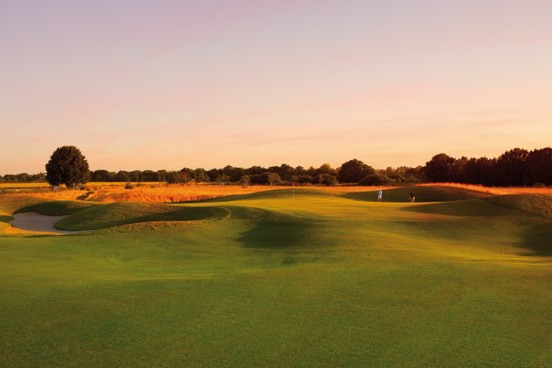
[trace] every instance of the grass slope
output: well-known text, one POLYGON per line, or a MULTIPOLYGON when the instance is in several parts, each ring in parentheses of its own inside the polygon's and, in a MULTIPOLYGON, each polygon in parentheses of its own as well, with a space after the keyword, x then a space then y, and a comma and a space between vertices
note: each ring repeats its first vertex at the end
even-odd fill
MULTIPOLYGON (((416 202, 434 202, 453 201, 484 197, 488 195, 479 191, 472 190, 449 186, 432 185, 433 186, 399 187, 383 191, 383 201, 388 202, 409 202, 409 196, 411 192, 415 195, 416 202)), ((344 197, 357 200, 370 201, 377 201, 377 189, 371 191, 345 194, 344 197)))
POLYGON ((552 367, 552 308, 552 259, 548 239, 552 239, 552 219, 474 198, 438 203, 379 203, 306 192, 275 192, 238 199, 171 206, 146 206, 129 203, 89 207, 70 216, 73 227, 88 221, 89 226, 103 226, 152 218, 176 218, 186 211, 204 211, 212 217, 225 211, 224 221, 177 223, 169 227, 148 227, 137 222, 133 231, 62 237, 22 238, 0 237, 0 294, 0 327, 0 366, 189 367, 298 366, 312 367, 359 366, 387 367, 470 366, 525 367, 552 367))
POLYGON ((228 213, 226 209, 214 207, 212 208, 176 207, 171 205, 144 203, 113 203, 109 204, 93 206, 80 211, 59 221, 55 226, 62 230, 91 230, 142 222, 163 221, 187 221, 212 219, 225 217, 228 213))
POLYGON ((86 202, 78 201, 49 201, 27 206, 19 209, 14 213, 35 212, 45 215, 51 216, 55 216, 70 215, 76 213, 85 208, 91 207, 95 205, 86 202))

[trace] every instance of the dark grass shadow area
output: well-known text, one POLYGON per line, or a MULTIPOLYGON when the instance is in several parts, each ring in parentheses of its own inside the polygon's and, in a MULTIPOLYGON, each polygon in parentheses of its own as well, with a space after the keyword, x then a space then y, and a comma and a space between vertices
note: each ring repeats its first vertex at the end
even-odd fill
POLYGON ((35 212, 45 215, 52 216, 56 216, 71 215, 76 213, 84 209, 96 206, 96 205, 90 203, 71 201, 50 201, 28 206, 19 209, 14 213, 35 212))
MULTIPOLYGON (((483 197, 487 195, 482 193, 470 190, 459 188, 444 186, 408 186, 406 187, 400 187, 391 189, 383 190, 383 202, 410 202, 410 192, 415 196, 415 202, 419 203, 432 202, 442 202, 463 200, 483 197)), ((377 189, 371 191, 351 193, 344 194, 342 197, 355 200, 377 202, 377 189)))
POLYGON ((318 222, 312 218, 280 213, 258 208, 244 207, 231 207, 233 218, 243 220, 251 224, 251 228, 240 235, 237 240, 246 248, 270 249, 288 249, 296 247, 301 247, 309 245, 314 240, 317 230, 318 222))
POLYGON ((503 195, 490 197, 485 200, 497 206, 516 210, 552 219, 552 196, 540 194, 516 194, 512 195, 503 195))
POLYGON ((406 211, 419 213, 445 215, 450 216, 465 216, 469 217, 478 216, 499 216, 504 215, 510 211, 494 205, 482 199, 471 199, 473 200, 452 201, 419 205, 413 205, 409 207, 407 206, 401 209, 402 211, 406 211))
POLYGON ((249 230, 243 233, 238 239, 246 248, 275 249, 290 248, 301 246, 308 244, 310 235, 314 228, 314 226, 306 222, 289 220, 287 221, 265 221, 257 223, 249 230))
POLYGON ((226 202, 248 200, 276 199, 287 198, 291 198, 294 196, 310 195, 309 196, 315 195, 318 196, 330 196, 334 197, 338 196, 335 194, 316 189, 304 188, 299 188, 295 189, 289 188, 284 189, 276 189, 241 195, 236 195, 216 198, 203 200, 196 202, 226 202))
POLYGON ((535 226, 529 228, 523 232, 523 241, 519 246, 528 250, 529 251, 520 255, 530 256, 547 257, 552 256, 552 222, 549 223, 535 226))
POLYGON ((5 222, 7 223, 15 219, 11 216, 0 216, 0 222, 5 222))
POLYGON ((214 220, 228 217, 231 213, 228 209, 221 207, 177 207, 165 205, 156 206, 136 204, 130 205, 111 204, 100 207, 84 210, 60 220, 55 226, 59 230, 94 230, 117 226, 144 222, 163 221, 183 221, 214 220))

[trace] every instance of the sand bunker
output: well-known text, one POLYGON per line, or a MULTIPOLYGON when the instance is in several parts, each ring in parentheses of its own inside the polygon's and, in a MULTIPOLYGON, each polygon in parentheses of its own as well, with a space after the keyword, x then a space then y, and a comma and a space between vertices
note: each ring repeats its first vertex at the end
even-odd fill
POLYGON ((65 235, 68 234, 76 234, 83 233, 83 231, 65 231, 56 229, 53 225, 66 216, 48 216, 33 212, 26 212, 26 213, 13 214, 14 220, 8 222, 14 227, 26 230, 42 232, 47 232, 65 235))

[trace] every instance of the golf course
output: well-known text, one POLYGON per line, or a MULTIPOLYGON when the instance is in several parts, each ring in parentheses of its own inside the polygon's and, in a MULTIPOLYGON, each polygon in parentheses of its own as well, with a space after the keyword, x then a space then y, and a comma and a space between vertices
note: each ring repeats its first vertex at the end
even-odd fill
POLYGON ((521 191, 500 195, 468 188, 443 185, 384 188, 382 202, 377 202, 377 186, 353 191, 335 191, 313 188, 283 188, 199 201, 172 203, 128 202, 102 202, 13 193, 0 195, 0 367, 495 367, 552 367, 552 192, 545 188, 539 193, 521 191), (20 213, 60 216, 54 227, 65 232, 24 230, 11 223, 20 213), (409 192, 415 192, 416 202, 409 202, 409 192))

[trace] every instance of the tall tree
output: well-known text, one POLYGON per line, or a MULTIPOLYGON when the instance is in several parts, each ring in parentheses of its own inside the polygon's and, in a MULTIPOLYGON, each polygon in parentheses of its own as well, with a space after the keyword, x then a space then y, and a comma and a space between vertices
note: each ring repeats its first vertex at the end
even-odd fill
POLYGON ((46 165, 46 180, 52 185, 57 185, 64 184, 69 188, 76 186, 78 184, 84 184, 90 180, 90 174, 88 162, 79 149, 73 146, 63 146, 56 149, 46 165))
POLYGON ((552 183, 552 148, 550 147, 538 149, 529 152, 527 159, 527 165, 526 177, 528 181, 527 184, 532 185, 536 184, 551 185, 552 183))
POLYGON ((451 180, 451 175, 455 159, 443 153, 441 153, 432 157, 432 159, 426 163, 425 172, 430 181, 437 182, 446 182, 451 180))
POLYGON ((500 186, 515 186, 526 185, 526 179, 525 175, 526 169, 526 163, 529 153, 526 149, 515 148, 504 153, 497 159, 496 164, 497 177, 498 181, 496 184, 500 186))
POLYGON ((338 173, 337 178, 341 183, 358 183, 362 179, 368 175, 375 174, 375 170, 361 161, 356 159, 351 159, 353 160, 348 161, 341 165, 338 173))

